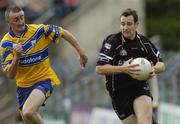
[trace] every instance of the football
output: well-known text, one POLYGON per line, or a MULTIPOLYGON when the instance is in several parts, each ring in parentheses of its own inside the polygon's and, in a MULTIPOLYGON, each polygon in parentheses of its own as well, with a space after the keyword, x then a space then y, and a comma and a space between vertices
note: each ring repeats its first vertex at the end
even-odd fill
POLYGON ((147 59, 143 58, 136 58, 132 60, 131 64, 138 64, 140 65, 136 67, 141 70, 138 72, 138 75, 132 75, 131 74, 132 78, 139 80, 147 80, 149 76, 149 74, 151 71, 151 64, 147 59))

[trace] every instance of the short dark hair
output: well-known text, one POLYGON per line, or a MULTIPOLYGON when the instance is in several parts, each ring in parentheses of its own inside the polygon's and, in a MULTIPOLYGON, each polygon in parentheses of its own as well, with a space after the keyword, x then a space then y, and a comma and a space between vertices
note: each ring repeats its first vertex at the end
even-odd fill
POLYGON ((10 5, 12 6, 8 6, 5 11, 5 20, 8 21, 9 15, 10 12, 14 12, 17 13, 23 10, 22 9, 22 8, 16 5, 10 5))
POLYGON ((134 19, 135 24, 137 21, 138 23, 138 16, 136 10, 132 10, 131 8, 126 8, 128 9, 124 10, 120 16, 120 18, 123 16, 127 17, 128 16, 132 15, 134 19))

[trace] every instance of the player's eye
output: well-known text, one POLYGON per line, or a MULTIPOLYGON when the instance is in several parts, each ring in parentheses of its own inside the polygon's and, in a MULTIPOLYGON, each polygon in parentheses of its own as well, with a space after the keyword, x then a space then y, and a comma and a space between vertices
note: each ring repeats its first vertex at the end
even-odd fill
POLYGON ((19 19, 24 20, 24 16, 23 15, 19 17, 21 18, 19 19))
POLYGON ((17 17, 13 19, 14 22, 18 22, 18 18, 17 17))
POLYGON ((125 23, 121 23, 122 26, 125 26, 125 23))
POLYGON ((128 22, 127 25, 130 26, 132 25, 132 22, 128 22))

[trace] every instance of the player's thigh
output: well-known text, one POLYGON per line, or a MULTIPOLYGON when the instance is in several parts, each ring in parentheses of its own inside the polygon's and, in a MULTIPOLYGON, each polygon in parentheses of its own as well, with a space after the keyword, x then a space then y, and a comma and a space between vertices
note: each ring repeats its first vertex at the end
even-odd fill
POLYGON ((45 99, 46 99, 44 94, 41 90, 37 89, 36 89, 32 90, 32 91, 26 101, 23 107, 23 111, 24 109, 29 110, 38 111, 39 107, 44 103, 45 99))
POLYGON ((152 101, 151 97, 145 95, 141 95, 143 96, 138 97, 135 99, 133 104, 134 110, 135 113, 137 118, 144 118, 146 115, 146 117, 150 117, 151 119, 152 115, 152 101))
POLYGON ((132 114, 126 118, 123 120, 122 119, 123 123, 124 124, 137 124, 137 122, 136 118, 134 114, 132 114))

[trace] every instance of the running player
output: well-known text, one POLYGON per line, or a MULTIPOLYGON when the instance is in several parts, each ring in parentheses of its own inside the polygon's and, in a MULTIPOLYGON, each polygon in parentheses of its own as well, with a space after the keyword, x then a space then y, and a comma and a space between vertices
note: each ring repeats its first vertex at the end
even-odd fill
POLYGON ((71 44, 76 50, 79 55, 80 67, 84 68, 86 64, 88 59, 86 54, 84 50, 80 46, 76 38, 68 31, 59 26, 54 25, 34 24, 26 24, 24 17, 24 11, 20 7, 16 6, 11 6, 6 9, 5 14, 5 18, 7 23, 9 27, 9 31, 3 38, 1 42, 0 49, 2 56, 2 68, 4 73, 10 78, 15 78, 17 86, 17 96, 19 104, 19 108, 25 124, 43 124, 43 120, 38 112, 40 107, 44 104, 45 100, 50 96, 53 90, 53 85, 57 85, 61 83, 60 82, 57 76, 53 70, 50 65, 48 54, 48 46, 52 43, 57 45, 61 37, 71 44))
POLYGON ((165 70, 165 66, 160 55, 160 53, 152 43, 144 36, 138 33, 136 30, 138 26, 138 17, 136 11, 131 9, 126 9, 120 16, 120 27, 121 31, 115 34, 111 34, 104 40, 99 56, 96 68, 96 73, 102 74, 106 76, 106 81, 107 89, 112 99, 113 107, 118 116, 123 122, 123 124, 152 124, 152 97, 147 80, 140 81, 132 78, 131 75, 137 74, 139 70, 135 67, 139 65, 130 64, 133 58, 142 57, 146 58, 153 63, 152 70, 148 77, 152 77, 164 71, 165 70))

